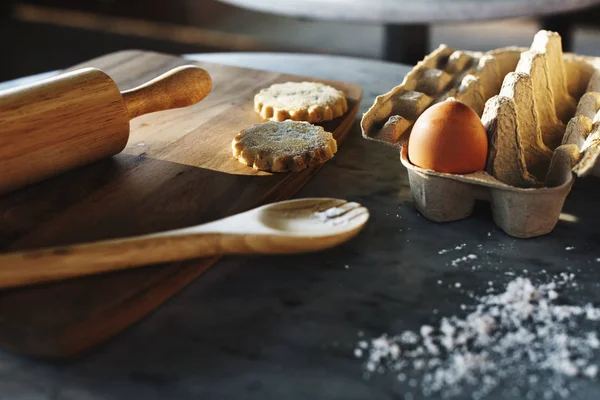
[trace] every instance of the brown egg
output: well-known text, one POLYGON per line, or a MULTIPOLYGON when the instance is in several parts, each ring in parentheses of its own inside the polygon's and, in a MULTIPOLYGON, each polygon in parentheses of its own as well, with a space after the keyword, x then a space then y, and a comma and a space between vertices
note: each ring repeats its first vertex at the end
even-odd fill
POLYGON ((411 163, 422 168, 434 170, 439 172, 460 174, 474 172, 485 168, 488 146, 488 142, 486 132, 479 116, 468 106, 456 100, 447 100, 430 107, 418 118, 414 125, 409 139, 408 154, 411 163))

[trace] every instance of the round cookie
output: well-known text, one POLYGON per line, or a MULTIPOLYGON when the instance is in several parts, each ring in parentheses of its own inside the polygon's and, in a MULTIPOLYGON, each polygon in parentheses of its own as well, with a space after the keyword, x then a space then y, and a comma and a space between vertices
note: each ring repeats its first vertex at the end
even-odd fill
POLYGON ((337 143, 331 133, 325 131, 322 127, 313 125, 306 122, 288 121, 281 122, 271 121, 254 125, 241 131, 233 140, 232 144, 233 154, 240 162, 259 170, 277 172, 298 171, 321 164, 332 158, 337 151, 337 143))
POLYGON ((307 121, 312 123, 331 120, 343 115, 348 109, 346 98, 343 92, 325 84, 314 82, 289 82, 273 85, 260 91, 255 95, 254 102, 255 111, 259 113, 263 118, 275 121, 283 121, 289 119, 296 121, 307 121))

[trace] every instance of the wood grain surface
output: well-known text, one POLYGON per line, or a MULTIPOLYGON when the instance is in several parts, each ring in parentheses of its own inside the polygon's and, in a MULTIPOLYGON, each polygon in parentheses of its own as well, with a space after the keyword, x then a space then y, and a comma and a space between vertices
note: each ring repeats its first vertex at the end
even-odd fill
MULTIPOLYGON (((213 91, 200 103, 190 107, 146 115, 132 120, 130 140, 121 154, 0 197, 0 249, 7 251, 122 237, 196 225, 249 209, 265 203, 289 198, 317 172, 316 168, 288 174, 272 174, 256 171, 243 165, 231 156, 231 139, 241 129, 261 120, 253 110, 253 97, 257 90, 276 82, 311 79, 275 73, 206 63, 195 63, 209 72, 213 81, 213 91)), ((0 292, 0 346, 31 355, 47 357, 70 357, 81 353, 113 336, 147 314, 188 284, 218 260, 212 258, 156 266, 0 292)), ((121 91, 131 89, 173 68, 190 62, 177 57, 140 51, 126 51, 102 57, 76 67, 97 67, 108 73, 117 83, 121 91)), ((340 142, 354 123, 362 92, 358 86, 337 82, 328 82, 346 93, 350 110, 344 117, 322 124, 340 142)))

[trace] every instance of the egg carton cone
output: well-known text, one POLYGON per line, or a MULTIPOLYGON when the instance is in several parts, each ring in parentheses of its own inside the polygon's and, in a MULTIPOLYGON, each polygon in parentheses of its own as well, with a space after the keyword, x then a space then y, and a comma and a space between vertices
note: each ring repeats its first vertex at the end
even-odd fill
POLYGON ((552 232, 557 223, 565 200, 571 189, 576 176, 600 175, 600 58, 563 53, 560 35, 549 31, 539 31, 534 37, 530 48, 509 47, 483 52, 455 50, 443 44, 417 64, 405 77, 401 84, 377 98, 361 120, 361 129, 365 138, 398 147, 402 164, 407 168, 415 206, 427 218, 440 223, 466 218, 472 214, 475 200, 490 201, 495 224, 508 234, 520 238, 534 237, 552 232), (452 98, 469 105, 481 118, 488 136, 489 148, 485 170, 467 174, 448 174, 421 168, 409 162, 407 145, 414 122, 429 106, 452 98))

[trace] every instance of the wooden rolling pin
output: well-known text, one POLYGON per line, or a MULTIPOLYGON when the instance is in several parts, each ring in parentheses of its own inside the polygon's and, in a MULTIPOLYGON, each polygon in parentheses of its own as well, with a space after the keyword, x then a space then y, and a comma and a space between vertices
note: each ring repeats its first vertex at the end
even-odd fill
POLYGON ((138 116, 152 112, 188 106, 199 102, 210 92, 212 83, 210 76, 204 69, 194 66, 183 66, 174 69, 134 89, 120 92, 115 82, 101 70, 93 68, 81 69, 28 85, 0 92, 0 194, 8 192, 72 169, 115 155, 123 150, 128 140, 130 130, 129 121, 138 116))

